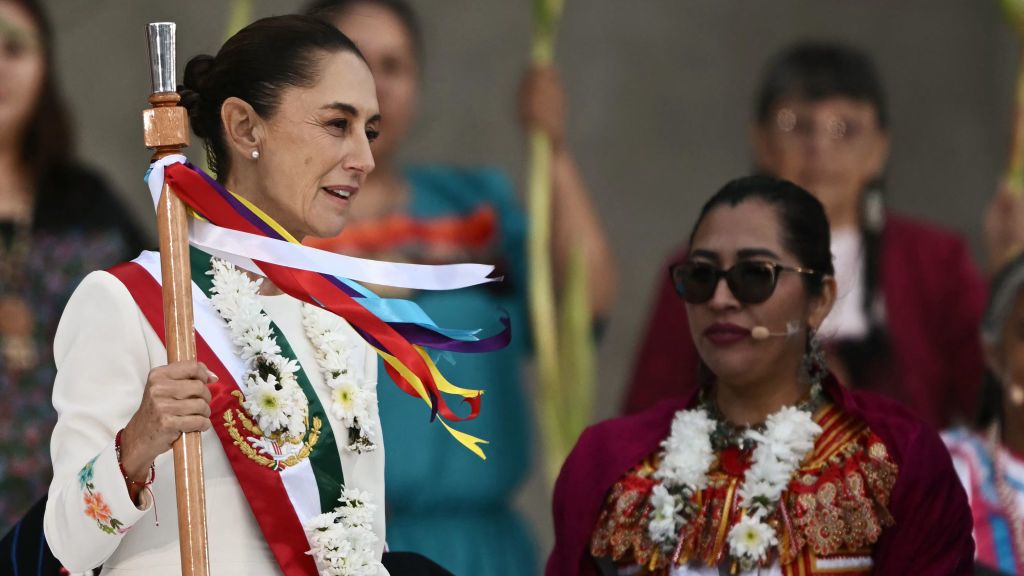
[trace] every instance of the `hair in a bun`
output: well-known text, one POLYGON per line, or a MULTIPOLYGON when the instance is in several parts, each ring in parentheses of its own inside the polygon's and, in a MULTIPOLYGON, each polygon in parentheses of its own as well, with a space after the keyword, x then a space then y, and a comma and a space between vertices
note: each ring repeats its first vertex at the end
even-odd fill
POLYGON ((192 130, 198 137, 206 139, 212 132, 211 127, 207 125, 207 119, 203 117, 204 108, 202 104, 203 94, 203 87, 208 75, 213 67, 215 61, 213 55, 201 54, 190 59, 186 65, 184 73, 183 84, 179 85, 177 90, 180 97, 180 105, 187 109, 192 130))
POLYGON ((204 141, 209 166, 220 181, 226 179, 230 166, 220 116, 221 107, 227 98, 236 97, 248 103, 262 117, 268 118, 276 111, 282 90, 290 86, 307 87, 316 84, 319 75, 318 54, 325 52, 351 52, 363 58, 353 42, 333 26, 309 16, 287 15, 261 19, 245 27, 225 42, 216 56, 198 55, 189 60, 184 71, 183 84, 178 87, 181 105, 187 109, 193 132, 204 141))

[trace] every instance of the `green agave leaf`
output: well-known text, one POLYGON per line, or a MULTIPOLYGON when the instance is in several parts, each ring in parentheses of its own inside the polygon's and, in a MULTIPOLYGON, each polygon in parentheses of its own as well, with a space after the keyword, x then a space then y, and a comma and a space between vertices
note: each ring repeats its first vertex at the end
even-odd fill
POLYGON ((1024 0, 998 0, 1008 21, 1018 34, 1024 36, 1024 0))
POLYGON ((564 6, 564 0, 534 0, 533 5, 534 24, 535 30, 542 31, 549 35, 554 35, 558 25, 564 6))
POLYGON ((225 31, 225 38, 229 38, 252 21, 253 4, 252 0, 231 0, 231 4, 229 8, 229 16, 225 31))
POLYGON ((594 343, 593 324, 591 317, 585 253, 582 245, 576 245, 573 250, 568 261, 561 304, 559 334, 560 338, 559 349, 562 353, 562 419, 563 425, 559 457, 563 459, 568 456, 579 435, 591 420, 596 374, 596 355, 594 343))

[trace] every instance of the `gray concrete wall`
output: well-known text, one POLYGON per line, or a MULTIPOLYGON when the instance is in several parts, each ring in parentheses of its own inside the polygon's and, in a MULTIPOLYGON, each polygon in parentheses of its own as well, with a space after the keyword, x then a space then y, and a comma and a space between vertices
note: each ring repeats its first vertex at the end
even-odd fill
MULTIPOLYGON (((726 180, 750 168, 746 138, 754 86, 764 61, 786 43, 805 37, 838 38, 861 45, 878 60, 891 100, 894 147, 888 183, 891 202, 897 209, 959 229, 978 247, 981 212, 1000 175, 1007 147, 1016 45, 993 0, 772 0, 569 0, 557 53, 571 103, 569 136, 621 263, 623 290, 601 349, 599 418, 614 414, 664 257, 686 234, 701 203, 726 180)), ((179 23, 179 67, 193 53, 216 50, 222 38, 227 2, 132 0, 49 0, 57 28, 59 72, 78 119, 82 155, 105 170, 143 216, 148 213, 141 179, 148 157, 141 144, 139 112, 145 106, 148 87, 144 26, 147 21, 172 20, 179 23)), ((425 27, 427 61, 420 118, 404 154, 411 160, 500 165, 521 183, 524 142, 513 116, 515 87, 528 50, 530 3, 492 0, 418 0, 425 27)), ((536 480, 520 498, 547 546, 550 542, 547 498, 536 480)), ((257 0, 256 15, 282 14, 300 5, 294 0, 257 0)))

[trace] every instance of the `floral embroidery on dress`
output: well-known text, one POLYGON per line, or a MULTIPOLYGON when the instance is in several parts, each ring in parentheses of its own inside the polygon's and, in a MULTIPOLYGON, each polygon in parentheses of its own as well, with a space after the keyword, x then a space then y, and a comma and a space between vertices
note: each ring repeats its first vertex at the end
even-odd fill
POLYGON ((83 512, 89 517, 96 521, 97 525, 103 532, 113 535, 124 534, 128 530, 121 521, 113 517, 109 506, 106 502, 101 493, 97 491, 93 482, 94 473, 93 469, 98 456, 87 463, 78 474, 78 479, 82 490, 85 507, 83 512))

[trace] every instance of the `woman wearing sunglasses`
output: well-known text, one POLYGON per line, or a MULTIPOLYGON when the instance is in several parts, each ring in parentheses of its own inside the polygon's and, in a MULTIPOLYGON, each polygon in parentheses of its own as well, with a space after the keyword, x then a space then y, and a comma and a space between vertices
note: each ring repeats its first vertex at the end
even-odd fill
POLYGON ((686 308, 690 333, 700 357, 702 385, 684 399, 665 402, 636 415, 604 422, 586 430, 562 469, 554 494, 555 547, 547 566, 548 576, 774 574, 969 574, 974 551, 968 502, 939 436, 890 399, 842 387, 825 367, 816 334, 836 298, 828 222, 821 202, 794 184, 765 177, 749 177, 730 182, 704 206, 691 235, 686 260, 671 269, 671 279, 686 308))

